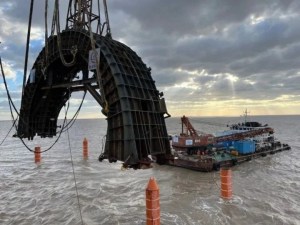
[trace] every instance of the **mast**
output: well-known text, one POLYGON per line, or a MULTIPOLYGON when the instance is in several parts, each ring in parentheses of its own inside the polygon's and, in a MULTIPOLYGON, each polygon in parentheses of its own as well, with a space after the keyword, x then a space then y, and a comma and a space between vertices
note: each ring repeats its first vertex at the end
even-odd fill
POLYGON ((106 0, 103 0, 104 9, 105 13, 105 17, 106 21, 105 23, 107 28, 106 31, 106 36, 107 34, 110 38, 111 36, 111 31, 110 27, 109 18, 107 6, 106 0))
MULTIPOLYGON (((97 31, 99 31, 101 26, 100 16, 100 12, 97 13, 97 15, 93 13, 92 8, 93 4, 93 0, 69 0, 68 13, 67 12, 66 25, 66 29, 87 30, 89 30, 91 25, 95 22, 97 22, 97 31)), ((100 7, 98 7, 98 10, 100 10, 100 7)))
POLYGON ((96 0, 97 7, 97 11, 96 15, 93 11, 93 3, 96 1, 91 0, 69 0, 68 13, 67 12, 66 25, 66 29, 85 30, 89 31, 91 26, 96 23, 96 33, 100 34, 102 35, 104 31, 104 27, 106 32, 105 35, 111 37, 111 30, 109 21, 109 17, 106 0, 103 0, 103 4, 105 17, 105 21, 101 24, 100 7, 100 0, 96 0))
POLYGON ((250 112, 246 109, 244 113, 244 117, 245 123, 245 125, 247 121, 247 117, 250 112))

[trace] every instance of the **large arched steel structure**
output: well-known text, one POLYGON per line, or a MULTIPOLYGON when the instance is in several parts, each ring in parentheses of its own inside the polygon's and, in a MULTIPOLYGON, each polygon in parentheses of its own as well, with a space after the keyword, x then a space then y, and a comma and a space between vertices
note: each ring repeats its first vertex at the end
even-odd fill
POLYGON ((47 46, 41 51, 34 64, 27 82, 22 99, 18 129, 18 137, 32 139, 36 135, 43 137, 54 137, 57 133, 57 122, 60 111, 74 91, 82 90, 89 91, 102 107, 102 112, 106 115, 108 123, 104 157, 111 161, 122 160, 126 165, 137 167, 141 164, 150 163, 148 155, 155 155, 162 163, 166 156, 170 155, 170 148, 164 116, 167 112, 164 100, 156 88, 155 83, 151 76, 151 69, 146 66, 138 55, 127 46, 113 39, 109 35, 105 36, 93 33, 96 48, 100 49, 100 60, 98 64, 100 79, 94 69, 94 76, 90 77, 88 67, 89 52, 92 48, 90 33, 84 29, 77 29, 68 28, 58 35, 53 35, 47 41, 47 46), (74 79, 80 71, 83 75, 81 80, 74 79), (65 62, 75 62, 67 66, 62 61, 62 56, 65 62), (100 87, 101 91, 96 90, 100 87))

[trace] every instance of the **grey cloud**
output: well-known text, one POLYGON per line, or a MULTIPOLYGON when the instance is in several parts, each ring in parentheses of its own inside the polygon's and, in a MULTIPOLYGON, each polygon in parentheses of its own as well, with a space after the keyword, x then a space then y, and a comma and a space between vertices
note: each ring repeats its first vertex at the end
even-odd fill
POLYGON ((159 70, 159 72, 155 72, 155 68, 152 73, 152 76, 155 81, 157 86, 172 86, 176 84, 177 83, 179 83, 187 81, 190 76, 191 75, 186 74, 176 71, 168 69, 163 70, 159 70))
MULTIPOLYGON (((298 90, 300 63, 300 31, 299 27, 300 17, 300 2, 293 0, 247 0, 243 1, 231 0, 167 0, 163 1, 155 0, 109 0, 108 4, 113 38, 120 40, 136 51, 146 64, 152 68, 152 75, 159 89, 167 88, 191 79, 200 87, 196 90, 179 88, 166 95, 173 100, 181 99, 196 101, 200 99, 206 101, 215 98, 224 100, 232 98, 232 86, 226 77, 214 75, 229 73, 241 78, 234 83, 234 90, 239 98, 252 99, 273 99, 284 94, 296 94, 298 90), (192 76, 183 70, 196 71, 206 70, 206 76, 192 76), (251 25, 251 17, 263 20, 251 25), (246 79, 256 82, 253 86, 246 79)), ((0 36, 5 38, 4 43, 9 47, 7 51, 1 51, 7 59, 15 62, 17 68, 23 68, 25 44, 25 37, 16 37, 6 36, 0 27, 0 36)), ((29 1, 5 0, 0 3, 0 7, 9 1, 14 7, 3 12, 2 19, 19 22, 21 26, 27 27, 29 1)), ((44 1, 36 1, 33 26, 44 29, 44 1)), ((37 46, 31 49, 30 63, 32 64, 42 46, 37 46)), ((61 1, 61 22, 64 23, 65 10, 68 1, 61 1)), ((54 7, 49 4, 50 13, 54 7)), ((92 107, 93 103, 88 102, 92 107)), ((51 17, 49 16, 49 26, 51 17)), ((89 95, 88 99, 92 99, 89 95)))

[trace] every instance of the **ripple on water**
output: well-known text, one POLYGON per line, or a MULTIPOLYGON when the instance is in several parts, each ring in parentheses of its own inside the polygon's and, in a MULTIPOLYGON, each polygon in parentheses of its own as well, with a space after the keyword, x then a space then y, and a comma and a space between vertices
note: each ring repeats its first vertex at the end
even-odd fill
MULTIPOLYGON (((99 163, 97 157, 100 152, 101 137, 106 133, 105 121, 83 121, 79 120, 70 131, 73 161, 82 215, 85 224, 92 225, 100 224, 109 225, 135 225, 145 224, 145 188, 150 177, 154 175, 160 188, 161 214, 162 224, 172 225, 211 224, 228 224, 233 225, 256 224, 269 225, 273 224, 296 225, 300 224, 300 197, 299 193, 300 183, 299 173, 300 147, 299 139, 290 138, 293 150, 276 154, 245 163, 233 168, 233 200, 225 201, 220 198, 219 182, 219 173, 202 173, 174 167, 154 165, 153 169, 143 170, 121 170, 121 163, 110 164, 106 161, 99 163), (89 160, 82 160, 82 139, 84 135, 88 137, 91 146, 89 160), (80 129, 88 125, 90 129, 80 129)), ((0 147, 0 225, 65 224, 76 225, 81 223, 74 181, 73 171, 66 136, 62 138, 52 150, 42 155, 42 161, 40 165, 36 165, 33 161, 33 154, 24 149, 17 139, 8 138, 4 145, 0 147)), ((297 133, 300 127, 293 121, 294 126, 284 127, 286 118, 277 126, 284 130, 279 134, 285 139, 285 131, 289 131, 289 137, 297 133)), ((52 143, 53 139, 38 139, 32 146, 39 142, 44 149, 52 143)), ((278 119, 267 123, 276 125, 278 119)), ((0 132, 3 127, 1 123, 0 132)))

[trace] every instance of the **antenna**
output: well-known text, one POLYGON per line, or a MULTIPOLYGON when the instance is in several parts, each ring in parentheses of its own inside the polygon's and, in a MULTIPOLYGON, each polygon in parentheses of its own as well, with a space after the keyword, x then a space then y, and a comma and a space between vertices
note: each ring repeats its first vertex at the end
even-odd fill
POLYGON ((250 112, 250 111, 247 110, 247 107, 244 113, 245 125, 247 121, 247 117, 250 112))

